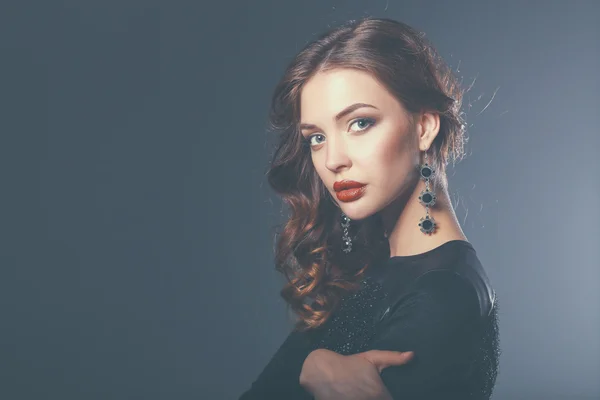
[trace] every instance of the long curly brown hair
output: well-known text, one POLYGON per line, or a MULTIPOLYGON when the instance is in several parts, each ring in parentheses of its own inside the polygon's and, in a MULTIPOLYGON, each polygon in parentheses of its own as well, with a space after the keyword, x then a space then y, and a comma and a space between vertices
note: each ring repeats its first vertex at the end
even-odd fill
POLYGON ((275 268, 286 277, 287 281, 280 294, 297 317, 295 329, 304 331, 322 326, 336 309, 343 295, 359 288, 358 283, 368 268, 390 256, 389 245, 379 213, 360 221, 354 221, 351 228, 352 252, 347 254, 342 251, 341 211, 318 176, 312 163, 309 145, 303 139, 298 128, 300 113, 300 93, 305 83, 317 72, 339 68, 350 68, 368 72, 382 83, 413 116, 425 110, 440 114, 440 130, 431 147, 431 163, 439 176, 445 177, 446 164, 464 156, 465 124, 460 111, 463 93, 454 75, 422 33, 403 23, 391 19, 367 17, 359 20, 352 20, 325 33, 304 47, 290 63, 273 93, 269 117, 270 130, 275 132, 279 137, 267 174, 269 184, 290 208, 291 214, 277 238, 275 249, 275 268))

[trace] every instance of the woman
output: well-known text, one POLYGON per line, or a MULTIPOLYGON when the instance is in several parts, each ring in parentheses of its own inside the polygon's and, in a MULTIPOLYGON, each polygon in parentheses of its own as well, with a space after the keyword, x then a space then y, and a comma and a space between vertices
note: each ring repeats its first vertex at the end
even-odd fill
POLYGON ((239 399, 490 399, 497 374, 499 351, 496 296, 473 248, 462 231, 449 198, 445 166, 464 155, 465 125, 460 113, 462 92, 453 74, 421 34, 405 24, 389 19, 366 18, 344 24, 307 45, 294 59, 274 93, 270 117, 273 128, 282 134, 268 174, 269 183, 291 207, 291 216, 277 242, 276 267, 289 279, 281 294, 299 319, 292 331, 254 383, 239 399))

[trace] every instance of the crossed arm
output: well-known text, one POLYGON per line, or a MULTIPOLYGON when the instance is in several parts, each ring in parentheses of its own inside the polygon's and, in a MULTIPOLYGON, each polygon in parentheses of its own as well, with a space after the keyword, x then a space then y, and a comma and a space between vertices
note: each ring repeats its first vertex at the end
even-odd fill
POLYGON ((398 362, 380 370, 373 364, 356 355, 346 356, 320 349, 309 354, 302 367, 300 384, 318 400, 350 399, 363 400, 423 399, 434 398, 436 389, 443 385, 452 383, 453 375, 467 356, 466 349, 468 345, 463 330, 468 325, 479 318, 479 303, 473 288, 462 277, 445 272, 436 272, 423 275, 413 290, 398 304, 385 323, 378 330, 370 348, 400 352, 414 351, 414 357, 406 363, 398 362))
POLYGON ((373 350, 357 354, 346 356, 324 349, 317 349, 309 354, 304 363, 300 377, 300 384, 318 400, 325 399, 330 399, 360 400, 364 399, 379 400, 393 400, 390 394, 380 377, 379 373, 385 368, 392 365, 402 365, 410 360, 412 353, 407 353, 373 350))
POLYGON ((241 396, 239 400, 269 399, 306 400, 313 398, 317 400, 357 399, 364 400, 388 400, 393 399, 412 400, 439 399, 435 394, 436 388, 452 383, 454 373, 463 363, 467 344, 461 334, 466 325, 480 318, 478 298, 474 288, 460 277, 446 272, 438 271, 423 275, 410 293, 397 304, 377 328, 377 332, 370 345, 370 350, 387 350, 397 352, 413 352, 415 356, 406 363, 390 366, 382 370, 355 355, 345 356, 321 348, 310 353, 310 345, 305 336, 297 332, 292 332, 248 391, 241 396), (356 389, 346 396, 347 392, 357 386, 363 393, 356 389))

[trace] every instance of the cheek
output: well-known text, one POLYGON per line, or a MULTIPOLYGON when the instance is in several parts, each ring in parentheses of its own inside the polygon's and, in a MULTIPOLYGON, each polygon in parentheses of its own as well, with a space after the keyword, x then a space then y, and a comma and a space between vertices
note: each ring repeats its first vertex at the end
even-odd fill
POLYGON ((369 156, 363 160, 368 171, 374 182, 378 182, 378 186, 385 190, 391 190, 397 187, 404 184, 411 179, 412 175, 417 171, 414 156, 414 152, 407 143, 404 143, 400 140, 393 140, 386 143, 370 152, 369 156))
POLYGON ((325 166, 323 162, 315 159, 313 162, 313 167, 320 181, 326 186, 327 186, 327 178, 329 173, 330 175, 330 172, 325 166))
POLYGON ((380 142, 373 146, 368 151, 364 153, 363 162, 374 167, 376 166, 378 170, 382 168, 383 172, 393 170, 395 170, 402 165, 406 158, 408 150, 406 145, 398 138, 391 134, 388 139, 380 142))

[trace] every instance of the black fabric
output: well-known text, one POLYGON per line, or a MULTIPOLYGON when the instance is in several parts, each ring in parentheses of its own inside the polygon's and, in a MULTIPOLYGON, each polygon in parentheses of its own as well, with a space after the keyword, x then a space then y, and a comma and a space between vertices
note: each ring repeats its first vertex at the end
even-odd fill
POLYGON ((251 388, 241 395, 240 400, 258 400, 285 399, 294 400, 311 399, 314 398, 299 385, 299 378, 304 360, 311 351, 311 334, 304 332, 300 332, 292 331, 257 378, 252 384, 251 388))
POLYGON ((301 333, 292 331, 251 387, 239 400, 264 399, 313 399, 299 384, 299 375, 305 358, 315 348, 324 348, 346 355, 374 349, 415 352, 415 357, 407 365, 388 367, 382 371, 381 378, 394 398, 406 400, 445 399, 490 399, 496 379, 499 354, 498 303, 495 294, 471 244, 465 241, 453 240, 422 254, 410 256, 397 256, 369 269, 360 290, 347 295, 329 321, 316 331, 301 333))

